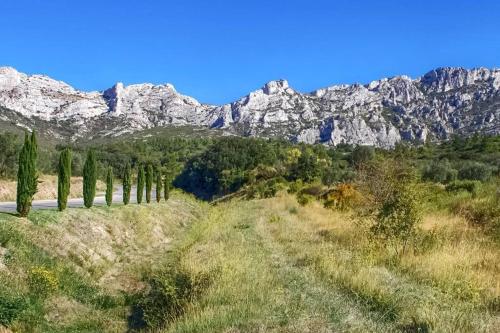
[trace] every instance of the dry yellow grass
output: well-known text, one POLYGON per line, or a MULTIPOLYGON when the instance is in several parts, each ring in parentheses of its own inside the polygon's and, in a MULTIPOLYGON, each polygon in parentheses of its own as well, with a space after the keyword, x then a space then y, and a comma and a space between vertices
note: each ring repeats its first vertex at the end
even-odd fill
MULTIPOLYGON (((57 176, 49 175, 41 175, 39 178, 38 190, 34 197, 35 200, 48 199, 57 199, 57 176)), ((16 188, 17 184, 16 181, 4 180, 0 180, 0 201, 16 201, 16 188)), ((71 177, 70 198, 75 198, 82 197, 83 183, 83 177, 71 177)), ((105 183, 99 180, 97 181, 97 191, 100 193, 105 190, 105 183)))

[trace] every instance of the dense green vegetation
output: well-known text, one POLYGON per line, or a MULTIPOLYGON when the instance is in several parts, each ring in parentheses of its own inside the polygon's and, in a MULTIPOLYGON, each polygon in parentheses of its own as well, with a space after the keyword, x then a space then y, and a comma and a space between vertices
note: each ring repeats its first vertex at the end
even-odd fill
POLYGON ((71 164, 72 160, 71 151, 68 147, 67 149, 62 150, 60 154, 58 169, 58 210, 62 211, 66 209, 68 198, 70 192, 71 180, 71 164))
POLYGON ((27 216, 31 208, 33 197, 37 190, 38 181, 37 160, 38 148, 35 131, 29 136, 26 132, 24 144, 19 154, 19 158, 17 178, 17 195, 16 197, 17 209, 18 214, 23 217, 27 216))
POLYGON ((94 199, 96 194, 97 170, 96 158, 94 150, 89 150, 87 154, 87 158, 84 165, 83 170, 83 195, 84 203, 85 207, 89 208, 93 206, 94 199))

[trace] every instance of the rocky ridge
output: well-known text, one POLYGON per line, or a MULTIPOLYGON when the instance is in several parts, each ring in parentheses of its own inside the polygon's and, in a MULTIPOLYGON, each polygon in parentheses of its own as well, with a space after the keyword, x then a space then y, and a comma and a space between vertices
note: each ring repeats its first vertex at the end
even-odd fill
POLYGON ((445 140, 454 134, 471 135, 475 133, 500 135, 500 70, 481 68, 468 70, 463 68, 438 68, 417 79, 401 76, 374 81, 368 84, 336 85, 304 94, 291 88, 285 80, 271 81, 263 87, 232 103, 218 106, 201 103, 191 97, 178 93, 172 85, 137 84, 128 86, 118 83, 111 88, 102 92, 81 92, 63 82, 40 75, 27 75, 8 67, 0 67, 0 120, 7 121, 14 118, 17 126, 28 128, 43 121, 55 136, 78 138, 102 136, 115 136, 150 128, 172 126, 190 126, 216 128, 235 135, 271 137, 277 136, 300 142, 336 145, 341 143, 360 144, 390 147, 401 141, 445 140))

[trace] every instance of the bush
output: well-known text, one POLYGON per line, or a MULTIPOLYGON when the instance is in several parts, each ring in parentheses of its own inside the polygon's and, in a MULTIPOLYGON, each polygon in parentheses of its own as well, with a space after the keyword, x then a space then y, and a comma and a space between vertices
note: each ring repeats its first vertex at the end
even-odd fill
POLYGON ((27 307, 26 301, 20 297, 15 297, 8 295, 0 294, 0 326, 8 326, 21 315, 21 314, 27 307))
POLYGON ((375 156, 375 152, 373 147, 371 146, 357 145, 354 149, 351 155, 351 164, 356 168, 358 168, 366 164, 372 160, 373 160, 375 156))
POLYGON ((315 197, 309 194, 303 193, 298 193, 297 196, 297 200, 300 205, 305 206, 314 201, 315 199, 315 197))
POLYGON ((425 181, 430 181, 438 183, 442 183, 445 184, 450 182, 456 180, 458 174, 457 170, 452 168, 448 160, 445 159, 440 161, 436 160, 429 163, 424 169, 422 173, 422 179, 425 181))
POLYGON ((194 276, 187 271, 177 267, 172 267, 171 264, 168 268, 156 273, 149 281, 150 289, 142 298, 139 303, 139 306, 142 311, 145 323, 151 328, 161 328, 176 318, 183 314, 188 303, 194 298, 200 295, 210 284, 211 279, 209 274, 203 274, 194 276))
POLYGON ((482 163, 476 162, 469 162, 462 166, 458 172, 458 178, 462 180, 472 180, 487 181, 491 177, 492 171, 490 167, 482 163))
POLYGON ((467 180, 463 181, 454 181, 447 185, 445 188, 447 192, 451 192, 466 191, 472 194, 476 194, 480 184, 478 181, 474 181, 467 180))
POLYGON ((331 191, 325 195, 325 200, 324 207, 329 208, 343 210, 354 207, 352 206, 361 199, 361 195, 355 188, 352 184, 339 184, 331 191))

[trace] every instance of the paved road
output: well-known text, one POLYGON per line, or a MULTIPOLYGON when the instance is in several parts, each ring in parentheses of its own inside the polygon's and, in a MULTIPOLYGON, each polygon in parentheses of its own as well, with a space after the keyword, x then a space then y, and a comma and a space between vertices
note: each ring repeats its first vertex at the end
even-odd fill
MULTIPOLYGON (((57 199, 47 199, 45 200, 37 200, 33 201, 32 206, 32 210, 49 209, 53 209, 57 208, 57 199)), ((16 213, 16 201, 12 202, 0 202, 0 212, 9 213, 16 213)), ((68 207, 76 208, 80 207, 84 207, 83 198, 73 198, 68 200, 68 207)), ((121 204, 123 201, 123 192, 121 186, 120 186, 113 195, 113 203, 121 204)), ((106 204, 104 195, 95 196, 94 205, 101 206, 106 204)), ((130 203, 136 203, 136 190, 134 186, 131 191, 130 203)), ((152 191, 152 200, 156 200, 156 193, 154 189, 152 191)), ((143 196, 145 202, 145 192, 143 196)))

